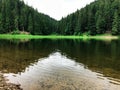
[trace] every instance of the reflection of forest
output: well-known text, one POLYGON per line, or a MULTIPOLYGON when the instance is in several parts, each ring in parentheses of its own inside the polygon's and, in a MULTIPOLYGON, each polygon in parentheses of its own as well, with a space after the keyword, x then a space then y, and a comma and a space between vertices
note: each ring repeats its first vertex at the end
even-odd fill
POLYGON ((74 59, 78 62, 82 63, 89 68, 94 71, 100 72, 104 74, 106 76, 108 76, 116 78, 120 78, 120 50, 119 52, 120 48, 120 41, 113 41, 109 42, 101 41, 92 40, 88 41, 72 41, 68 40, 68 41, 63 42, 65 43, 66 42, 66 44, 67 45, 63 45, 62 48, 59 49, 62 50, 62 52, 64 52, 67 56, 68 57, 74 59), (64 46, 64 50, 63 47, 63 46, 64 46))
POLYGON ((103 73, 104 75, 113 77, 120 78, 119 73, 120 75, 120 50, 120 41, 117 41, 119 40, 109 42, 92 40, 87 41, 79 40, 49 40, 45 39, 47 40, 33 40, 25 42, 18 42, 1 40, 0 47, 0 70, 6 70, 11 73, 17 73, 25 70, 25 68, 29 66, 32 62, 33 63, 40 58, 42 58, 46 57, 53 52, 57 51, 55 50, 60 50, 61 53, 65 55, 69 58, 74 59, 78 62, 82 63, 89 68, 96 71, 103 73))
POLYGON ((1 44, 0 42, 0 71, 6 72, 9 73, 16 73, 24 71, 26 67, 27 67, 33 63, 37 62, 39 58, 43 58, 48 56, 51 52, 50 51, 52 50, 49 50, 49 51, 44 48, 40 47, 39 46, 38 44, 31 41, 32 42, 18 42, 14 41, 16 42, 10 41, 0 40, 1 44))

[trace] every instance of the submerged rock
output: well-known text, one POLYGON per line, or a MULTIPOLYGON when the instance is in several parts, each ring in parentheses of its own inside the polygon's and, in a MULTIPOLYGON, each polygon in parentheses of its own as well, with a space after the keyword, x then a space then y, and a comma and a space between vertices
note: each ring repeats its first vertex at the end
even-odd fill
POLYGON ((20 85, 13 84, 11 83, 7 83, 7 80, 6 82, 5 78, 1 72, 0 75, 0 90, 22 90, 24 89, 20 88, 20 85))

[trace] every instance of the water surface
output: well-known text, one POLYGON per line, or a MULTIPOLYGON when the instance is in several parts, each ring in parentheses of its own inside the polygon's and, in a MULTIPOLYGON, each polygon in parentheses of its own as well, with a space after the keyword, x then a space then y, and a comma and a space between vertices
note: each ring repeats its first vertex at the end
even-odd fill
POLYGON ((107 41, 89 40, 50 40, 45 39, 41 40, 0 40, 0 70, 12 83, 21 84, 21 87, 25 90, 120 90, 120 46, 120 41, 118 40, 107 41))

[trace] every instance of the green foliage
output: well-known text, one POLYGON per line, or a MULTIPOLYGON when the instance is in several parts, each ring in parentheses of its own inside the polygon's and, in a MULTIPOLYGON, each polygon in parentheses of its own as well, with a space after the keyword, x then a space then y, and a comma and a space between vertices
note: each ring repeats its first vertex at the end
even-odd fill
POLYGON ((87 32, 91 35, 101 34, 108 33, 108 32, 116 35, 120 34, 120 29, 119 31, 120 27, 120 0, 97 0, 95 1, 83 8, 70 15, 69 15, 61 20, 59 23, 59 27, 57 32, 61 33, 60 34, 71 35, 78 35, 80 32, 80 36, 83 32, 83 34, 87 32), (117 15, 114 15, 114 14, 117 10, 117 15))
POLYGON ((120 0, 96 0, 82 9, 78 10, 74 13, 67 16, 68 17, 63 18, 59 21, 57 21, 53 19, 48 16, 38 12, 38 11, 29 6, 24 4, 23 0, 0 0, 0 34, 8 33, 19 34, 18 32, 27 32, 33 35, 49 35, 53 34, 60 35, 86 35, 84 36, 90 35, 94 35, 107 33, 111 33, 114 35, 119 35, 120 33, 120 0))
POLYGON ((117 10, 114 14, 114 17, 112 25, 112 33, 113 35, 117 35, 120 29, 120 16, 119 18, 118 13, 117 10))
POLYGON ((33 9, 33 8, 28 6, 24 4, 23 0, 0 0, 0 31, 1 35, 3 33, 9 33, 13 32, 16 33, 18 32, 13 30, 15 30, 18 29, 16 30, 30 32, 32 34, 41 34, 46 35, 50 34, 54 31, 55 31, 57 26, 56 25, 57 21, 53 19, 48 16, 38 12, 38 11, 33 9))
POLYGON ((105 22, 104 18, 100 15, 99 14, 96 22, 96 30, 97 34, 103 34, 105 29, 105 22))
POLYGON ((16 34, 20 34, 20 31, 18 30, 14 30, 16 31, 11 32, 11 34, 16 35, 16 34))

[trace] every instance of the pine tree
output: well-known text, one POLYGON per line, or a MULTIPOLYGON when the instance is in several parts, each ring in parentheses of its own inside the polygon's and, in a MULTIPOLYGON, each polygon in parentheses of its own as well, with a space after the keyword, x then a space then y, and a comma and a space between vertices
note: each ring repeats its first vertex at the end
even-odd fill
POLYGON ((112 33, 113 35, 117 35, 118 34, 118 30, 120 26, 119 23, 119 18, 117 10, 116 12, 115 10, 114 17, 112 25, 112 33))
POLYGON ((33 31, 33 18, 31 14, 29 14, 28 19, 28 32, 32 33, 33 31))
POLYGON ((103 34, 105 30, 105 21, 103 17, 99 14, 96 22, 96 30, 97 34, 103 34))
POLYGON ((2 1, 2 5, 1 14, 1 22, 0 31, 1 33, 5 33, 6 23, 6 8, 5 3, 6 2, 2 1))

